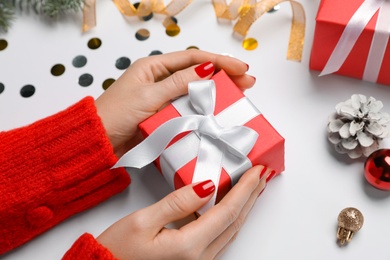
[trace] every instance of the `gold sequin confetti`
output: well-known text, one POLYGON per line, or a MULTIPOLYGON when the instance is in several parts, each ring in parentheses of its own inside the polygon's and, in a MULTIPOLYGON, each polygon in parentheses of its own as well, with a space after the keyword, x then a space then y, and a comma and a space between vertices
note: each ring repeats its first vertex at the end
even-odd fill
POLYGON ((200 49, 196 46, 190 46, 186 48, 187 50, 191 49, 195 49, 199 50, 200 49))
POLYGON ((177 36, 180 32, 180 27, 175 23, 173 23, 169 25, 166 28, 166 33, 167 35, 172 37, 177 36))
POLYGON ((54 65, 51 69, 51 74, 54 76, 58 76, 62 75, 65 71, 65 66, 61 64, 58 64, 54 65))
POLYGON ((146 29, 139 29, 136 33, 135 37, 137 37, 135 38, 141 41, 147 40, 150 36, 150 32, 146 29))
POLYGON ((8 42, 4 39, 0 39, 0 51, 2 51, 6 49, 8 45, 8 42))
POLYGON ((249 51, 254 50, 258 47, 258 43, 256 39, 252 38, 247 38, 243 40, 242 45, 244 49, 249 51))
POLYGON ((102 87, 105 91, 106 90, 115 82, 115 79, 111 78, 106 79, 103 83, 102 86, 102 87))
POLYGON ((102 42, 99 38, 93 38, 89 40, 88 43, 88 47, 91 49, 97 49, 101 46, 102 42))

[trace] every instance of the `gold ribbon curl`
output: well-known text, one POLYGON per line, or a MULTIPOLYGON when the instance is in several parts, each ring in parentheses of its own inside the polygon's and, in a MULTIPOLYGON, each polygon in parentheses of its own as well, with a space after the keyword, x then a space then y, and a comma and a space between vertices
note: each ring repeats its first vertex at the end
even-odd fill
MULTIPOLYGON (((179 13, 193 1, 191 0, 173 0, 167 5, 165 5, 164 0, 142 0, 139 4, 137 9, 133 4, 127 0, 113 0, 114 3, 119 11, 125 16, 131 17, 132 16, 138 16, 139 18, 147 16, 151 13, 155 13, 165 15, 167 16, 163 22, 163 24, 165 27, 175 22, 170 18, 179 13)), ((91 29, 96 26, 96 0, 85 0, 83 11, 83 33, 91 29)))
MULTIPOLYGON (((228 5, 225 0, 212 0, 213 7, 217 18, 232 20, 238 19, 233 29, 235 33, 245 37, 253 23, 265 13, 269 11, 277 5, 286 1, 290 2, 293 15, 287 54, 287 60, 301 61, 305 36, 305 13, 302 5, 294 0, 261 0, 258 2, 255 0, 231 0, 228 5)), ((167 15, 162 24, 166 27, 175 23, 171 18, 180 12, 192 2, 192 0, 173 0, 166 6, 163 0, 141 0, 137 8, 132 3, 127 0, 113 0, 118 10, 126 17, 137 16, 141 18, 152 13, 167 15)), ((85 0, 83 12, 83 32, 87 31, 96 26, 96 0, 85 0)))
POLYGON ((246 36, 247 33, 252 24, 265 13, 269 11, 277 5, 281 3, 286 1, 290 2, 292 9, 293 15, 287 54, 287 59, 301 62, 305 35, 305 14, 303 6, 299 3, 293 0, 262 0, 250 8, 244 13, 240 16, 238 20, 233 29, 237 33, 242 36, 246 36))

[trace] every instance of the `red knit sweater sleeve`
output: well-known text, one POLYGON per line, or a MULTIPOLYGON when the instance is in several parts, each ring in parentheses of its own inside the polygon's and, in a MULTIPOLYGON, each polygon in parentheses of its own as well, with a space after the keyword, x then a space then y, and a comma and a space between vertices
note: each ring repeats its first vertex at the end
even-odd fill
POLYGON ((32 239, 70 216, 94 206, 126 188, 130 182, 129 174, 123 169, 110 170, 117 160, 97 113, 92 97, 87 97, 67 109, 49 117, 36 122, 28 126, 0 133, 0 255, 32 239))
POLYGON ((62 260, 90 259, 99 260, 115 260, 116 258, 112 255, 110 251, 97 242, 92 235, 86 233, 81 236, 65 254, 62 260))

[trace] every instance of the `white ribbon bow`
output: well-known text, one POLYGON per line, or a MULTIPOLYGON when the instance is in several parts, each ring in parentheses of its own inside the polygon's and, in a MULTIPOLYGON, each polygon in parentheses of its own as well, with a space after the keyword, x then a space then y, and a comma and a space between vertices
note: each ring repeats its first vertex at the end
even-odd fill
MULTIPOLYGON (((160 156, 174 137, 181 133, 192 131, 200 138, 199 148, 197 154, 197 160, 192 182, 196 182, 208 179, 212 180, 216 187, 216 191, 213 197, 201 211, 204 211, 214 205, 218 188, 219 180, 224 160, 230 160, 230 164, 235 164, 238 168, 234 173, 240 175, 252 166, 250 160, 246 157, 252 149, 258 137, 258 133, 252 129, 245 126, 239 125, 228 127, 222 127, 217 121, 213 113, 215 108, 216 94, 215 84, 213 80, 205 80, 188 83, 189 99, 193 109, 199 114, 174 118, 169 120, 160 126, 142 142, 120 158, 113 168, 122 167, 130 167, 141 168, 152 162, 160 156)), ((182 155, 178 154, 176 156, 180 157, 182 155)))
POLYGON ((330 57, 320 75, 320 76, 330 74, 339 70, 348 56, 364 29, 379 8, 379 15, 367 60, 363 76, 363 79, 372 82, 376 82, 378 77, 385 52, 390 32, 390 2, 387 0, 365 0, 349 21, 330 57))

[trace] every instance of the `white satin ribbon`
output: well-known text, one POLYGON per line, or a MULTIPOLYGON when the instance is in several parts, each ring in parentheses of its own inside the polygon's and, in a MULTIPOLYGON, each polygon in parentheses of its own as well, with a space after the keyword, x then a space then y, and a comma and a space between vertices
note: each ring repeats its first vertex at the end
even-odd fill
POLYGON ((160 126, 142 142, 120 158, 113 168, 122 167, 130 167, 141 168, 152 162, 160 156, 160 163, 163 175, 174 189, 174 178, 175 172, 196 157, 197 160, 192 182, 196 182, 211 179, 214 183, 217 189, 213 197, 206 206, 198 212, 202 213, 215 204, 215 200, 222 168, 230 174, 233 184, 241 174, 252 166, 247 156, 252 149, 258 137, 258 133, 252 129, 241 125, 260 114, 260 113, 247 98, 242 98, 216 116, 214 114, 216 95, 215 84, 213 80, 189 82, 189 95, 173 102, 174 106, 182 116, 169 120, 160 126), (167 148, 172 139, 179 134, 189 131, 193 131, 179 140, 167 148), (230 118, 226 114, 230 114, 230 118))
POLYGON ((389 20, 390 16, 390 2, 387 0, 365 0, 352 17, 345 28, 336 46, 319 76, 330 74, 338 71, 343 64, 356 43, 359 37, 368 23, 379 9, 380 10, 379 15, 371 45, 363 76, 363 79, 369 81, 376 82, 384 56, 388 38, 390 34, 390 24, 389 20))

